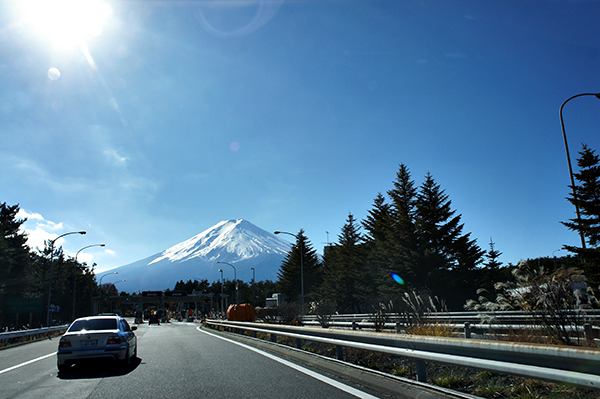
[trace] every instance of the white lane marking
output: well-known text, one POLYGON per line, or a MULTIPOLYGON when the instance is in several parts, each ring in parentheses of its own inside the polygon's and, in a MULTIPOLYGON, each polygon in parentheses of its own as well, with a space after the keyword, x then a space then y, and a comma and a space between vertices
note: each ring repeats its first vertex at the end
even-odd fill
POLYGON ((357 397, 363 399, 378 399, 377 397, 369 394, 325 376, 283 359, 277 357, 271 354, 239 342, 213 334, 202 329, 198 325, 197 330, 220 339, 230 342, 255 352, 285 365, 296 370, 323 382, 357 397))
POLYGON ((56 352, 49 354, 32 360, 13 366, 6 369, 0 370, 0 374, 16 369, 21 367, 49 357, 52 356, 56 355, 56 352))

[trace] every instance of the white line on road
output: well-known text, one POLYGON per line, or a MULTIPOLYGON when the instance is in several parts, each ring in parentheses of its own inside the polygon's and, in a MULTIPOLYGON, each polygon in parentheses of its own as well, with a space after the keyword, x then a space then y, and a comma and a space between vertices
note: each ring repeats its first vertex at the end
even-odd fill
POLYGON ((6 369, 0 370, 0 374, 16 369, 29 364, 33 363, 37 361, 42 360, 51 356, 56 355, 56 352, 49 354, 32 360, 13 366, 6 369))
POLYGON ((250 346, 236 341, 213 334, 202 329, 198 325, 197 330, 215 337, 232 343, 253 351, 266 357, 276 361, 303 373, 314 378, 339 389, 359 398, 364 399, 378 399, 377 397, 364 392, 310 370, 283 359, 277 357, 273 355, 250 346))

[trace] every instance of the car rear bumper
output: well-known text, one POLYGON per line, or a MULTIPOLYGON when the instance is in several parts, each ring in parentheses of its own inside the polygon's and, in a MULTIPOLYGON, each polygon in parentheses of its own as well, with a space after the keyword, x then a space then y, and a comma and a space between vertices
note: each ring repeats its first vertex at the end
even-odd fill
POLYGON ((119 347, 98 349, 76 349, 60 350, 57 354, 57 363, 60 365, 77 360, 100 358, 111 358, 115 360, 124 360, 126 356, 127 346, 123 346, 119 347))

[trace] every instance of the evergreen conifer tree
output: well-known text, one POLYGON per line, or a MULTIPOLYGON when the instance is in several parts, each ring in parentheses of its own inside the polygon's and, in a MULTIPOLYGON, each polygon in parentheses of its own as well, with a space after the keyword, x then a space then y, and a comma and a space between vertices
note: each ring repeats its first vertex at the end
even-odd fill
POLYGON ((567 245, 564 248, 574 253, 582 259, 586 277, 594 289, 600 289, 600 159, 593 150, 584 144, 577 161, 580 172, 573 174, 577 181, 575 188, 576 198, 572 194, 566 199, 573 204, 578 204, 582 219, 572 219, 568 222, 562 222, 566 227, 583 235, 586 243, 586 249, 567 245))
POLYGON ((471 273, 481 261, 484 252, 477 245, 475 240, 470 240, 470 233, 462 235, 463 225, 460 221, 461 215, 456 215, 456 211, 451 209, 451 202, 446 194, 434 180, 430 173, 426 174, 425 180, 421 186, 418 194, 416 203, 417 215, 415 220, 422 257, 417 275, 420 281, 433 290, 434 294, 446 299, 449 306, 461 306, 466 298, 464 290, 472 285, 474 275, 471 273))
POLYGON ((394 188, 387 193, 391 200, 391 215, 392 219, 391 240, 392 249, 390 253, 390 261, 387 269, 382 274, 383 280, 381 288, 385 294, 398 294, 398 284, 390 277, 391 273, 395 273, 402 277, 410 286, 420 286, 422 278, 420 264, 421 255, 419 245, 417 227, 414 222, 417 210, 417 192, 408 167, 401 163, 393 184, 394 188))
POLYGON ((317 295, 323 276, 323 268, 316 251, 305 235, 303 228, 296 236, 296 241, 286 256, 277 275, 278 279, 278 287, 282 294, 292 301, 296 302, 300 302, 301 290, 301 263, 300 258, 302 253, 303 262, 304 288, 305 303, 311 300, 317 299, 317 295))
POLYGON ((495 244, 490 236, 489 250, 485 254, 486 261, 484 262, 484 266, 491 270, 496 270, 503 264, 498 259, 502 253, 495 249, 495 244))
POLYGON ((398 288, 393 283, 389 275, 389 271, 394 269, 392 264, 393 244, 392 224, 393 225, 392 213, 390 205, 385 202, 385 197, 379 192, 372 207, 367 216, 361 223, 365 231, 365 261, 367 266, 365 279, 366 287, 369 296, 378 297, 383 294, 395 293, 394 289, 398 288))
POLYGON ((5 203, 0 203, 0 311, 4 311, 6 298, 13 297, 21 297, 27 282, 26 275, 30 262, 30 250, 26 243, 27 235, 20 231, 21 226, 27 219, 17 219, 17 214, 20 206, 16 205, 10 206, 5 203))
POLYGON ((323 282, 323 293, 326 299, 333 301, 339 311, 357 313, 361 313, 361 304, 365 302, 367 290, 365 284, 364 256, 363 237, 359 230, 359 225, 351 212, 349 214, 338 238, 339 242, 329 252, 327 260, 327 267, 323 282))
POLYGON ((495 244, 490 236, 489 249, 484 254, 483 267, 479 268, 475 271, 476 277, 474 283, 480 288, 484 289, 489 293, 493 293, 495 290, 494 285, 498 282, 504 281, 508 269, 501 269, 502 263, 499 258, 502 253, 495 248, 495 244))

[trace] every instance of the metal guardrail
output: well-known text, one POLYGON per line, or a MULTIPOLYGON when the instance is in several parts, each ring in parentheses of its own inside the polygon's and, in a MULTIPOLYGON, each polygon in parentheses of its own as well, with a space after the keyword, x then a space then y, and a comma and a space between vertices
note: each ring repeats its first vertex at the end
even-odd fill
MULTIPOLYGON (((483 312, 477 311, 464 311, 460 312, 429 312, 422 315, 420 319, 424 322, 433 322, 463 324, 467 322, 474 324, 489 322, 486 320, 493 320, 493 324, 500 325, 504 324, 508 325, 515 324, 533 324, 537 322, 536 315, 529 312, 516 311, 483 312)), ((371 313, 364 313, 362 314, 335 314, 330 316, 330 320, 334 322, 367 322, 373 319, 374 315, 371 313)), ((406 314, 389 313, 385 315, 390 323, 410 321, 410 315, 406 314)), ((591 322, 595 322, 600 323, 600 310, 586 310, 585 319, 591 322)), ((318 320, 316 315, 304 315, 303 322, 316 323, 318 320)), ((568 313, 576 314, 576 310, 568 313)), ((579 313, 577 317, 582 317, 579 313)))
POLYGON ((37 339, 58 333, 64 332, 69 327, 69 323, 64 325, 44 328, 24 330, 13 331, 0 333, 0 347, 7 346, 9 340, 11 344, 23 342, 27 339, 37 339))
MULTIPOLYGON (((445 312, 427 313, 420 317, 419 323, 446 325, 458 334, 465 335, 470 338, 471 334, 476 334, 479 338, 490 337, 489 333, 502 334, 509 331, 530 330, 546 330, 540 323, 540 318, 529 312, 515 311, 485 312, 465 311, 463 312, 445 312)), ((327 322, 328 326, 333 328, 374 330, 374 314, 336 314, 330 316, 327 322)), ((600 336, 600 310, 586 310, 585 324, 578 326, 565 326, 563 330, 572 332, 576 338, 583 337, 593 347, 594 340, 600 336)), ((386 314, 386 322, 380 325, 383 331, 389 331, 401 333, 404 328, 413 324, 409 314, 386 314)), ((304 315, 303 324, 307 326, 322 326, 316 315, 304 315)), ((583 318, 580 314, 576 316, 583 318)))
POLYGON ((453 338, 403 335, 399 334, 330 330, 307 327, 300 327, 242 322, 217 321, 207 320, 209 326, 245 331, 254 331, 255 338, 258 332, 269 334, 273 343, 278 335, 295 338, 297 347, 301 348, 303 339, 337 346, 338 359, 343 360, 343 347, 349 347, 411 358, 416 361, 418 381, 426 382, 425 361, 437 362, 544 380, 575 385, 586 388, 600 389, 600 349, 567 347, 561 346, 453 338))

